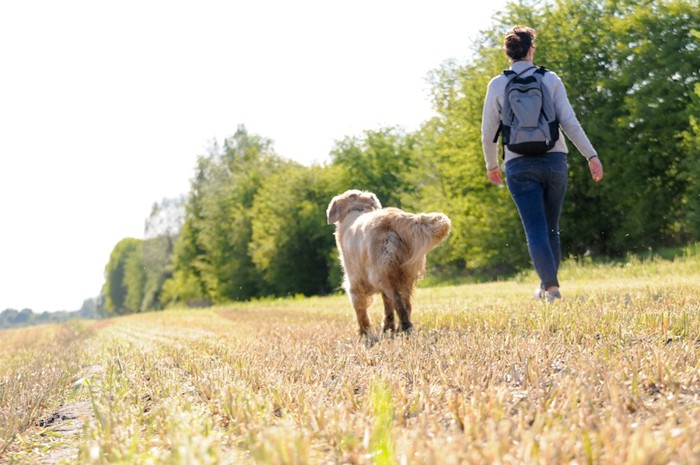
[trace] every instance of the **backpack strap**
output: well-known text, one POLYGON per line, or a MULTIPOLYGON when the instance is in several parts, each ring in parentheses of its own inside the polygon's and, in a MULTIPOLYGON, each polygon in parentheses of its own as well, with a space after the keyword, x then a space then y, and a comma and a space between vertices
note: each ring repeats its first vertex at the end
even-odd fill
POLYGON ((534 72, 538 72, 541 70, 545 70, 541 73, 543 74, 547 70, 543 67, 538 68, 534 65, 527 68, 521 72, 520 73, 516 73, 516 72, 510 69, 504 70, 503 74, 508 78, 510 84, 514 79, 519 77, 523 74, 530 70, 535 69, 537 70, 534 72))
POLYGON ((503 124, 504 123, 500 122, 494 137, 493 142, 493 143, 497 143, 498 141, 498 139, 502 131, 503 124))

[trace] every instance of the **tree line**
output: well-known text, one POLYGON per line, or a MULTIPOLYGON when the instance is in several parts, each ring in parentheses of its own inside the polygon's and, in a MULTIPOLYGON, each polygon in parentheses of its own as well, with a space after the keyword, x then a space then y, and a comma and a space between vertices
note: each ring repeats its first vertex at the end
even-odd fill
POLYGON ((18 327, 55 323, 61 323, 75 319, 100 319, 108 314, 99 300, 95 298, 91 298, 85 300, 79 310, 71 311, 62 311, 35 313, 32 309, 26 308, 19 310, 8 308, 0 312, 0 329, 18 327))
POLYGON ((487 181, 481 149, 481 113, 487 82, 509 65, 502 51, 502 34, 515 24, 528 24, 539 31, 536 62, 561 75, 579 120, 599 153, 607 172, 604 182, 594 187, 584 159, 569 142, 570 181, 561 223, 563 256, 620 256, 664 246, 683 245, 700 240, 700 13, 697 0, 652 1, 640 0, 561 0, 551 3, 528 1, 512 2, 494 17, 491 28, 481 32, 469 63, 447 62, 430 73, 431 98, 436 115, 412 133, 395 126, 366 131, 337 142, 326 165, 305 166, 277 155, 271 139, 248 132, 243 125, 221 143, 215 143, 198 159, 187 197, 155 204, 145 239, 125 238, 116 245, 105 268, 104 309, 114 314, 156 309, 175 304, 203 305, 271 296, 328 294, 337 291, 341 277, 332 226, 326 224, 325 209, 333 196, 351 187, 375 191, 383 205, 415 211, 442 211, 452 219, 452 232, 447 242, 433 252, 429 260, 430 274, 439 278, 470 276, 491 279, 529 267, 529 257, 517 213, 506 190, 493 187, 487 181))

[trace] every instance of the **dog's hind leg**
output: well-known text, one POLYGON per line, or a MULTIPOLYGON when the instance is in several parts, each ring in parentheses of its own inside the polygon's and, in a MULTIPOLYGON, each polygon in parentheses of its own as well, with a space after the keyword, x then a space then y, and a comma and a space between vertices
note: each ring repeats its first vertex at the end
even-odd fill
POLYGON ((382 291, 382 297, 384 305, 384 310, 385 312, 383 324, 383 331, 386 332, 390 331, 395 333, 396 329, 394 310, 394 303, 392 299, 386 293, 382 291))
POLYGON ((368 308, 371 302, 371 296, 353 289, 350 290, 350 295, 353 307, 356 313, 360 335, 367 336, 371 327, 368 312, 368 308))

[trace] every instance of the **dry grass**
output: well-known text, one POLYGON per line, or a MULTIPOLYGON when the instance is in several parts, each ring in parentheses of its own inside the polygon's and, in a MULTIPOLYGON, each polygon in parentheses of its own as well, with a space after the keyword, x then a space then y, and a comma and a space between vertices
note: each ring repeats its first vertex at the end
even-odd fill
MULTIPOLYGON (((415 299, 415 332, 410 338, 383 339, 370 350, 357 341, 353 311, 345 296, 263 302, 205 310, 177 310, 112 319, 96 328, 76 346, 71 339, 51 336, 68 330, 53 326, 46 333, 31 329, 8 333, 2 333, 0 407, 25 420, 10 423, 12 443, 0 460, 21 463, 57 463, 56 444, 73 447, 73 456, 65 462, 104 463, 426 464, 561 463, 639 464, 700 463, 700 257, 686 257, 673 262, 657 261, 621 267, 567 266, 562 280, 566 299, 552 306, 529 300, 533 279, 491 284, 420 289, 415 299), (24 401, 19 389, 7 390, 24 365, 35 367, 21 372, 23 377, 35 377, 44 362, 60 371, 61 361, 45 354, 63 355, 66 371, 78 376, 80 365, 93 367, 73 388, 66 377, 57 377, 50 402, 24 401), (56 406, 89 401, 91 413, 78 436, 50 435, 55 426, 39 427, 36 418, 47 418, 56 406)), ((370 309, 376 325, 382 312, 380 302, 370 309)), ((68 327, 84 336, 88 331, 68 327)))
POLYGON ((39 420, 41 414, 60 405, 64 401, 66 385, 70 384, 71 377, 79 370, 79 351, 81 343, 90 332, 87 326, 79 321, 63 325, 47 325, 21 329, 0 331, 0 463, 7 449, 16 441, 24 442, 23 438, 18 436, 39 420))

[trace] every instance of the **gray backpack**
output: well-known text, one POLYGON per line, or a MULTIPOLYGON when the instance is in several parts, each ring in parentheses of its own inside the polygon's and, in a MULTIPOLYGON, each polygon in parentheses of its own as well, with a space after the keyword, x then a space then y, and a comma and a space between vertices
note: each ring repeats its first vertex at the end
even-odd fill
POLYGON ((542 79, 547 70, 543 67, 538 68, 532 75, 524 78, 519 77, 524 73, 534 68, 533 66, 518 74, 511 70, 505 70, 504 74, 508 77, 501 114, 501 123, 495 137, 494 142, 498 140, 499 132, 502 136, 502 142, 510 151, 523 155, 532 155, 543 154, 552 148, 559 137, 559 124, 556 118, 554 106, 549 91, 543 86, 542 79))

